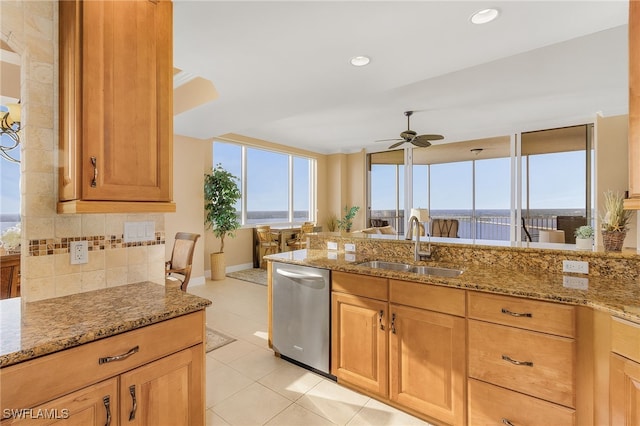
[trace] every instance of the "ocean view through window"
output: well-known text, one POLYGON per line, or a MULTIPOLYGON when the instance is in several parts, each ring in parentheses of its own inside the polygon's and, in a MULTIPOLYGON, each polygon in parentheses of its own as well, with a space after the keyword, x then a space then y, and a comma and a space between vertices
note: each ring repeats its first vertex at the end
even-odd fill
POLYGON ((398 234, 404 234, 406 223, 405 211, 411 208, 429 208, 431 219, 453 219, 458 221, 457 237, 474 240, 538 241, 541 230, 563 230, 566 243, 573 243, 575 227, 579 224, 593 224, 593 178, 590 170, 593 166, 593 150, 590 143, 593 125, 586 125, 524 133, 515 142, 510 137, 492 138, 486 140, 436 145, 425 148, 411 148, 409 154, 391 156, 388 152, 369 154, 370 219, 380 219, 395 223, 398 234), (390 170, 400 170, 403 166, 407 168, 407 175, 412 181, 408 189, 398 184, 401 179, 393 179, 390 170), (406 206, 398 202, 403 193, 409 198, 406 206), (410 164, 402 165, 406 158, 410 164))
POLYGON ((315 160, 309 158, 227 142, 213 141, 213 164, 221 164, 227 170, 240 179, 242 197, 237 206, 238 216, 244 226, 259 224, 284 225, 294 225, 309 221, 315 221, 315 160))

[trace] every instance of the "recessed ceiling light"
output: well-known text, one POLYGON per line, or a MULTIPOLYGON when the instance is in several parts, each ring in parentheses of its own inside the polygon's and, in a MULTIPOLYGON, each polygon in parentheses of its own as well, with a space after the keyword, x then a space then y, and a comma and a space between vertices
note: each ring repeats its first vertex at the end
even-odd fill
POLYGON ((354 66, 355 66, 359 67, 364 66, 370 63, 370 58, 366 56, 355 56, 350 59, 350 63, 354 66))
POLYGON ((470 19, 472 23, 477 24, 483 24, 488 23, 494 20, 498 17, 499 13, 498 9, 492 8, 487 8, 489 9, 484 9, 477 12, 472 15, 470 19))

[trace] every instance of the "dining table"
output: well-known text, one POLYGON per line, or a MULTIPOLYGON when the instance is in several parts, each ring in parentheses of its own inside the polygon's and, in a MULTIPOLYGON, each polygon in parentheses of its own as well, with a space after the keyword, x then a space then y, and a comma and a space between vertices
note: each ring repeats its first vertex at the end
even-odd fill
MULTIPOLYGON (((287 241, 295 238, 297 233, 301 232, 301 225, 272 225, 270 226, 272 234, 277 235, 278 245, 278 252, 288 251, 287 241)), ((253 264, 254 268, 260 268, 260 248, 256 228, 254 228, 253 235, 253 264)), ((322 232, 322 226, 314 226, 314 232, 322 232)))

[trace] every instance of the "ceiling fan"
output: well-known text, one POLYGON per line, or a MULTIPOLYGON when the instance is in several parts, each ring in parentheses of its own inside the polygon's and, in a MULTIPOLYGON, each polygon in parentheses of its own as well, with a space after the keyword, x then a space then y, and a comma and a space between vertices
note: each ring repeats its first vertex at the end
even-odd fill
POLYGON ((399 141, 389 146, 389 150, 397 147, 404 143, 410 143, 418 147, 427 147, 431 146, 431 141, 444 139, 444 136, 435 134, 429 134, 419 135, 414 131, 410 129, 410 118, 414 111, 405 111, 404 114, 407 118, 407 130, 400 133, 400 138, 392 139, 377 140, 376 142, 395 141, 399 141))

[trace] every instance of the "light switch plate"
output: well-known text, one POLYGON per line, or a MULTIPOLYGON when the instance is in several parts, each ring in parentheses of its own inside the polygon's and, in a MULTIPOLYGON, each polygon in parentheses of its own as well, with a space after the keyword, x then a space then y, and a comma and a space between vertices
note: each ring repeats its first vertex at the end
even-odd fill
POLYGON ((345 252, 355 252, 356 250, 356 245, 352 243, 345 243, 344 248, 345 252))
POLYGON ((337 250, 338 248, 338 244, 337 242, 333 242, 329 241, 331 242, 327 242, 327 249, 330 250, 337 250))
POLYGON ((575 273, 588 274, 589 270, 589 263, 585 261, 577 261, 563 260, 563 272, 575 273))
POLYGON ((138 242, 149 241, 155 239, 155 222, 151 221, 145 221, 141 222, 125 222, 124 227, 124 243, 138 242))
POLYGON ((563 275, 563 287, 567 288, 583 290, 588 290, 588 279, 586 278, 571 276, 563 275))

